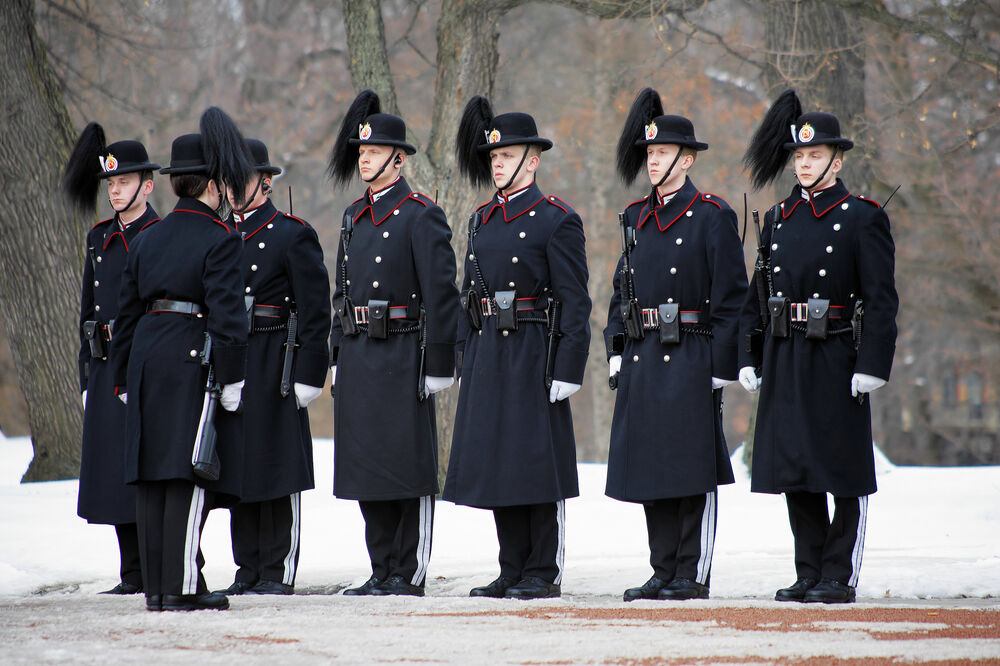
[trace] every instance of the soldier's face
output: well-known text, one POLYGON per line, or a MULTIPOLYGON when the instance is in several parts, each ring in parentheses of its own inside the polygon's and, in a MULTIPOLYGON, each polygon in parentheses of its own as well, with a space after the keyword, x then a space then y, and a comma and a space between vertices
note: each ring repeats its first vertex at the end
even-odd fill
MULTIPOLYGON (((370 182, 370 180, 386 162, 390 157, 394 150, 392 146, 365 145, 361 145, 359 149, 358 166, 361 178, 366 182, 370 182)), ((390 163, 379 177, 379 181, 387 180, 394 180, 396 176, 390 163)), ((375 186, 376 182, 371 184, 375 186)))
MULTIPOLYGON (((826 167, 834 153, 833 147, 826 145, 817 145, 798 148, 794 154, 794 167, 796 176, 800 185, 804 187, 812 184, 820 175, 826 167)), ((833 184, 842 166, 841 159, 835 159, 821 181, 812 188, 820 190, 833 184)))
POLYGON ((532 155, 526 158, 521 165, 521 161, 528 146, 524 145, 513 145, 494 149, 490 151, 490 161, 495 187, 500 188, 508 183, 520 163, 521 167, 514 181, 506 187, 507 191, 516 191, 529 185, 533 179, 533 173, 539 162, 538 155, 532 155))
MULTIPOLYGON (((126 208, 136 192, 142 185, 140 172, 112 176, 107 179, 108 198, 114 210, 119 213, 126 212, 126 208)), ((146 202, 145 198, 140 191, 130 208, 134 208, 140 204, 144 207, 146 202)))

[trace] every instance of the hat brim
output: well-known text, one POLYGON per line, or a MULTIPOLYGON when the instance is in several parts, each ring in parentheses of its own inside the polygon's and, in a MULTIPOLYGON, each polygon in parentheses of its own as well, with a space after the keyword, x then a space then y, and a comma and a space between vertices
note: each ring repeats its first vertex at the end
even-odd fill
POLYGON ((276 175, 282 173, 283 169, 282 168, 270 165, 254 167, 255 171, 262 173, 266 173, 272 175, 276 175))
POLYGON ((659 144, 670 145, 677 145, 693 149, 697 151, 708 150, 709 144, 683 138, 666 136, 662 138, 660 137, 651 140, 641 139, 636 141, 634 145, 638 146, 655 145, 659 144))
POLYGON ((363 141, 357 138, 348 138, 348 143, 352 145, 365 145, 390 146, 402 148, 407 155, 412 155, 416 153, 416 148, 407 142, 387 139, 383 139, 367 140, 363 141))
POLYGON ((118 175, 146 171, 155 171, 161 168, 161 165, 148 162, 140 164, 124 167, 110 171, 101 172, 98 176, 99 179, 104 179, 118 175))
POLYGON ((161 168, 159 173, 166 175, 175 175, 200 173, 208 175, 208 166, 204 164, 199 165, 193 165, 161 168))
POLYGON ((522 137, 517 137, 509 139, 502 139, 496 143, 486 144, 482 144, 477 147, 477 150, 483 152, 490 151, 494 149, 514 145, 538 145, 542 151, 550 150, 553 146, 553 142, 547 139, 539 137, 526 138, 522 137))
POLYGON ((783 148, 787 150, 816 145, 831 145, 840 147, 844 151, 852 149, 854 145, 852 140, 841 138, 833 138, 831 139, 820 139, 808 142, 791 142, 783 144, 783 148))

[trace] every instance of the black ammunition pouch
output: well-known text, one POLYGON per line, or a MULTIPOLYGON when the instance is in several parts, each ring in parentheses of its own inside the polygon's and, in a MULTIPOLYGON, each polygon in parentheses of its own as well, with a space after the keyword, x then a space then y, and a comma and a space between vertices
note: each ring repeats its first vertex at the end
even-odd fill
POLYGON ((389 310, 389 300, 375 300, 373 299, 368 301, 368 336, 373 339, 388 339, 389 310))
POLYGON ((334 299, 333 304, 335 316, 339 319, 344 336, 349 336, 357 335, 359 330, 354 318, 354 306, 350 299, 346 295, 342 295, 334 299))
POLYGON ((771 336, 775 338, 787 338, 790 334, 790 316, 789 299, 786 297, 770 297, 768 300, 768 306, 771 322, 771 336))
POLYGON ((471 288, 461 293, 461 302, 462 306, 465 311, 472 329, 478 331, 482 329, 482 303, 481 298, 476 290, 471 288))
POLYGON ((109 324, 92 320, 83 322, 83 331, 84 337, 88 342, 90 349, 91 357, 107 360, 111 337, 111 328, 113 325, 113 321, 109 324))
POLYGON ((516 293, 513 289, 508 291, 499 291, 495 293, 496 313, 496 329, 500 331, 508 331, 512 332, 518 330, 516 303, 516 293))
POLYGON ((826 299, 816 299, 810 298, 807 302, 808 312, 806 326, 806 338, 810 339, 825 340, 827 337, 830 300, 826 299))
POLYGON ((626 333, 630 339, 637 340, 643 340, 645 332, 643 328, 641 312, 637 301, 631 301, 622 311, 626 333))
POLYGON ((661 344, 675 344, 680 342, 680 331, 679 304, 675 303, 659 304, 658 309, 659 340, 661 344))

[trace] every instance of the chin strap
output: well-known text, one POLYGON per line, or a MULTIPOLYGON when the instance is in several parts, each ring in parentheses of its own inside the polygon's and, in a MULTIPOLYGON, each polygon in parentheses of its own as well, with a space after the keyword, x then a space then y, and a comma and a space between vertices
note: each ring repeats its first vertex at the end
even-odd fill
MULTIPOLYGON (((121 213, 129 210, 135 201, 138 195, 139 190, 142 188, 143 184, 141 173, 139 183, 129 201, 126 205, 122 211, 115 211, 119 222, 124 229, 125 224, 121 222, 121 213)), ((111 209, 114 209, 113 204, 111 209)), ((109 196, 109 204, 110 202, 110 198, 109 196)))
POLYGON ((252 193, 248 198, 243 207, 239 209, 233 209, 236 214, 243 215, 250 207, 252 202, 255 198, 261 186, 264 176, 262 172, 258 178, 256 185, 252 193))
POLYGON ((525 161, 531 144, 527 144, 525 148, 524 152, 520 161, 513 173, 504 186, 498 188, 498 191, 502 193, 509 188, 514 180, 517 176, 525 161))
POLYGON ((382 174, 392 160, 394 160, 397 155, 397 153, 394 149, 391 154, 379 169, 374 176, 368 179, 361 178, 365 183, 371 183, 378 179, 382 174))
POLYGON ((816 187, 823 179, 831 167, 834 160, 836 159, 837 151, 835 150, 828 163, 821 174, 809 185, 803 185, 802 188, 808 193, 810 202, 811 202, 813 197, 813 193, 812 189, 816 187))
POLYGON ((663 177, 653 186, 650 198, 655 201, 658 189, 667 179, 671 174, 674 167, 682 154, 682 147, 678 145, 678 151, 663 177))

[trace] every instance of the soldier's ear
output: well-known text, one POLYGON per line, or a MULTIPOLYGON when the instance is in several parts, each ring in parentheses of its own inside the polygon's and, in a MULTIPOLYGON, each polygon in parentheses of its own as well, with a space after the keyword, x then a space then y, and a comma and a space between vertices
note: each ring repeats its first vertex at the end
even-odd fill
POLYGON ((143 193, 146 197, 153 192, 154 186, 154 179, 148 179, 143 182, 142 187, 143 193))

